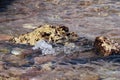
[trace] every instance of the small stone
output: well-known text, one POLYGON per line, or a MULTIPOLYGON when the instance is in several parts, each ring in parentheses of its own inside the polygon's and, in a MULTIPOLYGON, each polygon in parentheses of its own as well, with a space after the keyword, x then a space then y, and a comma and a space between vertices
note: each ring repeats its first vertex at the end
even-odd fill
POLYGON ((102 36, 98 37, 96 37, 94 44, 95 49, 97 54, 104 56, 108 56, 112 54, 116 54, 120 53, 120 48, 119 50, 118 44, 117 44, 113 41, 106 37, 102 36))
POLYGON ((41 41, 38 41, 32 49, 34 50, 39 49, 41 49, 43 55, 50 54, 55 54, 55 50, 52 46, 52 45, 47 43, 47 42, 43 40, 39 40, 41 41))
POLYGON ((11 52, 12 54, 17 55, 21 55, 23 51, 23 49, 19 48, 13 48, 11 52))

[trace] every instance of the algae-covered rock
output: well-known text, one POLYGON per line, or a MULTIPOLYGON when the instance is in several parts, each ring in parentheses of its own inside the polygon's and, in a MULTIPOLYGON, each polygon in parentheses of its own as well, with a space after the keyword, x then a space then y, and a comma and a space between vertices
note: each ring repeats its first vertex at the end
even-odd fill
POLYGON ((48 42, 61 43, 63 44, 67 41, 73 41, 77 40, 78 37, 77 34, 76 34, 73 32, 69 32, 69 31, 68 27, 64 26, 57 26, 49 25, 45 24, 47 25, 43 25, 35 29, 31 32, 24 34, 21 35, 17 37, 15 37, 9 40, 12 42, 22 44, 26 44, 35 45, 36 42, 40 40, 47 40, 48 42))
POLYGON ((94 46, 96 50, 97 53, 104 56, 108 56, 112 54, 113 54, 117 53, 115 54, 120 53, 120 49, 118 44, 106 37, 102 36, 98 37, 96 37, 94 44, 94 46))

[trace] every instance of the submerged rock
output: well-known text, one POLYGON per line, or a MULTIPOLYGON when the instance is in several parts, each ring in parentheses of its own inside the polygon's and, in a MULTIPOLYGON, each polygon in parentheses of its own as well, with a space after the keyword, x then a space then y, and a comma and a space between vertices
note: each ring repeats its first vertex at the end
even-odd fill
POLYGON ((120 53, 120 49, 118 44, 106 37, 102 36, 98 37, 96 37, 94 44, 95 49, 97 53, 104 56, 108 56, 112 54, 115 54, 120 53))
POLYGON ((40 40, 47 40, 49 42, 59 43, 63 44, 67 41, 73 41, 77 40, 78 36, 77 34, 73 32, 69 32, 69 31, 68 27, 64 26, 59 26, 47 25, 43 25, 37 28, 31 32, 24 34, 21 35, 17 37, 15 37, 9 40, 12 42, 22 44, 26 44, 35 45, 37 41, 38 42, 40 40))

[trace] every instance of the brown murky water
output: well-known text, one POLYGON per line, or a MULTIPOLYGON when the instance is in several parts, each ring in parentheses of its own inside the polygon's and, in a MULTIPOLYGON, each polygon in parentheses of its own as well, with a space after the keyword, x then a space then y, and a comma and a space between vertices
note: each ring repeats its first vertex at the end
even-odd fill
MULTIPOLYGON (((79 34, 80 37, 85 37, 89 39, 94 40, 96 36, 103 35, 115 39, 119 44, 120 42, 120 0, 68 0, 20 0, 16 0, 11 3, 11 4, 7 5, 6 9, 0 12, 0 34, 1 32, 0 38, 3 38, 7 36, 2 34, 6 34, 11 36, 15 36, 28 32, 42 24, 63 25, 64 25, 70 28, 70 31, 73 31, 79 34)), ((14 65, 10 66, 9 68, 5 66, 6 70, 2 71, 3 68, 0 67, 1 72, 0 76, 5 76, 5 78, 11 78, 5 80, 12 80, 12 79, 11 75, 15 77, 19 75, 22 76, 22 80, 100 80, 119 80, 120 78, 119 74, 120 72, 120 64, 105 62, 104 61, 89 63, 82 65, 82 63, 74 63, 77 65, 73 65, 75 60, 68 61, 68 63, 63 61, 63 62, 51 64, 45 63, 49 66, 55 66, 52 68, 56 67, 53 70, 48 68, 42 71, 38 69, 38 67, 31 66, 31 67, 24 68, 22 67, 18 68, 14 65), (19 74, 17 74, 17 70, 19 71, 19 74), (30 73, 32 74, 27 74, 30 73), (83 73, 85 74, 80 74, 83 73)), ((1 60, 0 65, 4 64, 1 60)), ((91 52, 87 52, 85 53, 90 53, 91 56, 91 52)), ((19 64, 19 62, 14 62, 18 64, 19 64)), ((21 64, 26 64, 24 63, 20 63, 21 64)), ((22 59, 17 59, 20 60, 22 59)))

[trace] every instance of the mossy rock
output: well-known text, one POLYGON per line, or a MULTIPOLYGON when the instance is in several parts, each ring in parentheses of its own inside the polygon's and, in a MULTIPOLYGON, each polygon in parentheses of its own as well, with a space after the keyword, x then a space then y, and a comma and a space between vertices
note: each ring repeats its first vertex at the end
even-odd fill
POLYGON ((12 42, 22 44, 26 44, 35 45, 36 42, 42 39, 43 40, 45 40, 49 42, 59 43, 64 44, 66 42, 72 41, 76 41, 78 39, 78 35, 77 34, 73 32, 69 32, 69 31, 68 27, 64 26, 56 26, 45 24, 47 25, 42 25, 35 29, 31 32, 24 34, 21 35, 17 37, 13 37, 13 38, 9 40, 12 42))

